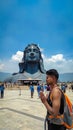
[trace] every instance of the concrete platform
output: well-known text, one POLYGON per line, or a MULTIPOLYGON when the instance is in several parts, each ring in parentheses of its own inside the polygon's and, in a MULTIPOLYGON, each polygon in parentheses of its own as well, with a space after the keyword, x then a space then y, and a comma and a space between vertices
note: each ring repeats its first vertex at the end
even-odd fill
MULTIPOLYGON (((41 102, 39 98, 38 97, 36 90, 35 91, 34 96, 32 99, 30 96, 30 91, 28 90, 21 90, 21 97, 19 94, 19 90, 5 90, 5 94, 3 99, 0 99, 0 130, 44 130, 44 119, 46 114, 46 110, 44 106, 41 102)), ((73 102, 73 92, 71 91, 67 91, 67 93, 69 96, 72 102, 73 102)))

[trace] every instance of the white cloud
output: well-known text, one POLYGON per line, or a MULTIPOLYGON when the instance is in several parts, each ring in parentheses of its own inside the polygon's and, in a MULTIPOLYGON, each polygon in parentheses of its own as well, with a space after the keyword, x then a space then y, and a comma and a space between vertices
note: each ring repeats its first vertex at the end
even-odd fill
POLYGON ((46 70, 48 69, 55 68, 56 69, 61 73, 73 72, 73 60, 71 59, 68 60, 64 58, 63 54, 60 54, 54 55, 49 58, 47 57, 43 54, 42 55, 44 62, 44 66, 46 70))
POLYGON ((21 51, 17 51, 15 55, 14 53, 11 58, 13 61, 17 61, 20 62, 21 61, 23 56, 23 52, 21 51))
POLYGON ((0 71, 3 72, 7 72, 12 73, 20 71, 19 70, 18 63, 16 62, 11 61, 13 60, 3 60, 1 64, 0 65, 0 71))
POLYGON ((63 54, 56 54, 58 55, 54 55, 49 58, 48 58, 43 55, 42 55, 46 62, 52 62, 56 63, 57 62, 61 62, 65 61, 64 56, 63 58, 63 54))
POLYGON ((4 67, 4 64, 2 63, 0 63, 0 71, 2 71, 4 67))
POLYGON ((0 66, 0 71, 14 73, 15 72, 19 72, 19 68, 18 63, 21 62, 23 56, 23 52, 21 51, 17 51, 15 55, 14 53, 11 58, 12 59, 9 59, 1 61, 0 66))

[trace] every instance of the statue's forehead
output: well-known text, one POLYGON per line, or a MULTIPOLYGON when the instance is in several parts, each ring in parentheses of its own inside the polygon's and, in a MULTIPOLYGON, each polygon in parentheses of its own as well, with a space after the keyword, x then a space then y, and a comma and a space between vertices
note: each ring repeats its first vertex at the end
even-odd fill
POLYGON ((30 47, 29 45, 27 49, 37 49, 38 51, 38 48, 36 46, 32 45, 30 47))

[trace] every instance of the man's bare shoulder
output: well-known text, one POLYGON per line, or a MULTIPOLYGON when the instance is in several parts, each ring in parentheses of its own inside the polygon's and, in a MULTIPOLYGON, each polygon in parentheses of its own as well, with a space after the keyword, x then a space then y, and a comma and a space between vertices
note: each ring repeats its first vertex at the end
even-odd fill
POLYGON ((52 92, 52 96, 55 97, 61 97, 61 91, 58 87, 54 87, 56 88, 53 88, 52 92))

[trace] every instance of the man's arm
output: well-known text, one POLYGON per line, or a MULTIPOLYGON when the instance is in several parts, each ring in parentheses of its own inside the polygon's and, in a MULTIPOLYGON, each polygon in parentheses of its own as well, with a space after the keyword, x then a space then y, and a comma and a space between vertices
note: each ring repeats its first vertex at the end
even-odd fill
POLYGON ((55 90, 54 88, 53 95, 52 104, 53 112, 55 116, 58 115, 60 107, 61 101, 61 91, 60 90, 56 88, 55 90))
POLYGON ((49 112, 51 114, 55 116, 58 115, 60 107, 61 96, 61 92, 57 89, 53 89, 55 90, 52 92, 52 107, 49 105, 46 99, 46 98, 42 92, 40 94, 41 101, 42 101, 46 108, 49 112))

